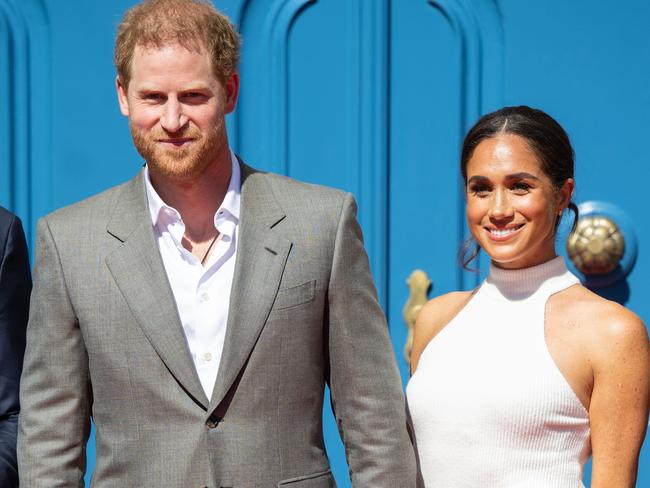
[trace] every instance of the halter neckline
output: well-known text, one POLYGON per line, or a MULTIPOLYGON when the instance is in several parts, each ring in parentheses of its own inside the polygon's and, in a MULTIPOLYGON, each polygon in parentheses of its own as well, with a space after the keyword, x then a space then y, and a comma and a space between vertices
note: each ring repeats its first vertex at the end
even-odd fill
POLYGON ((535 295, 542 295, 546 297, 580 282, 567 268, 563 256, 558 256, 539 265, 513 270, 500 268, 491 263, 489 274, 485 282, 484 286, 495 289, 498 293, 509 300, 522 300, 535 295))

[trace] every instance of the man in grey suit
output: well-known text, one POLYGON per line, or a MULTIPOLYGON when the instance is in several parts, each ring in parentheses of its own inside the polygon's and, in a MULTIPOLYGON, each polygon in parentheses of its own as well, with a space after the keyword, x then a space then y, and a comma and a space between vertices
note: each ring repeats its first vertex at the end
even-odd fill
POLYGON ((353 487, 415 487, 415 460, 406 429, 404 398, 384 319, 378 304, 351 196, 332 189, 303 184, 281 176, 258 172, 241 162, 229 149, 224 116, 234 109, 238 93, 239 38, 228 20, 207 4, 196 0, 148 0, 129 10, 119 27, 115 53, 118 98, 145 166, 133 180, 39 220, 34 285, 21 390, 22 409, 18 445, 23 488, 83 486, 85 448, 91 415, 96 425, 97 454, 93 487, 141 487, 323 488, 335 486, 323 444, 321 416, 325 383, 331 387, 333 408, 344 441, 353 487))

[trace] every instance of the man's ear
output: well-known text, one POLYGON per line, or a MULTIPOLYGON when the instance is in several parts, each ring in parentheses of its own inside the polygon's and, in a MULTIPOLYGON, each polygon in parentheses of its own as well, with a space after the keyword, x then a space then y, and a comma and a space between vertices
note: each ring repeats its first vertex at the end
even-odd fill
POLYGON ((224 110, 226 114, 231 113, 235 109, 238 98, 240 83, 239 73, 235 71, 227 78, 224 86, 226 98, 225 101, 224 110))
POLYGON ((126 89, 118 77, 116 77, 116 89, 121 112, 125 116, 129 116, 129 110, 127 93, 126 89))

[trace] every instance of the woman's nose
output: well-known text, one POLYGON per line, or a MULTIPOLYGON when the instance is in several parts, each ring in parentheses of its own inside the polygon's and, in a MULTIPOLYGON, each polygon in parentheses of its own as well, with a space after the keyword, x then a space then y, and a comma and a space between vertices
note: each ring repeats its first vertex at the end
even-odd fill
POLYGON ((507 192, 503 191, 495 191, 493 197, 489 213, 489 217, 496 220, 502 220, 507 219, 513 216, 513 209, 511 200, 507 192))

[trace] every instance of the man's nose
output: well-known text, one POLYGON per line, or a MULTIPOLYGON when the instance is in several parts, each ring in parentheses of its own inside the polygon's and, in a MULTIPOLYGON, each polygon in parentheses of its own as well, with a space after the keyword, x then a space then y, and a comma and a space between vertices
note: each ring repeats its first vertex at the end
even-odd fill
POLYGON ((513 211, 512 202, 507 192, 503 190, 499 190, 494 192, 489 214, 489 217, 496 220, 503 220, 512 217, 513 211))
POLYGON ((184 127, 188 120, 187 116, 183 112, 183 107, 178 101, 170 97, 166 102, 163 108, 163 112, 161 118, 161 126, 168 132, 172 133, 177 132, 184 127))

